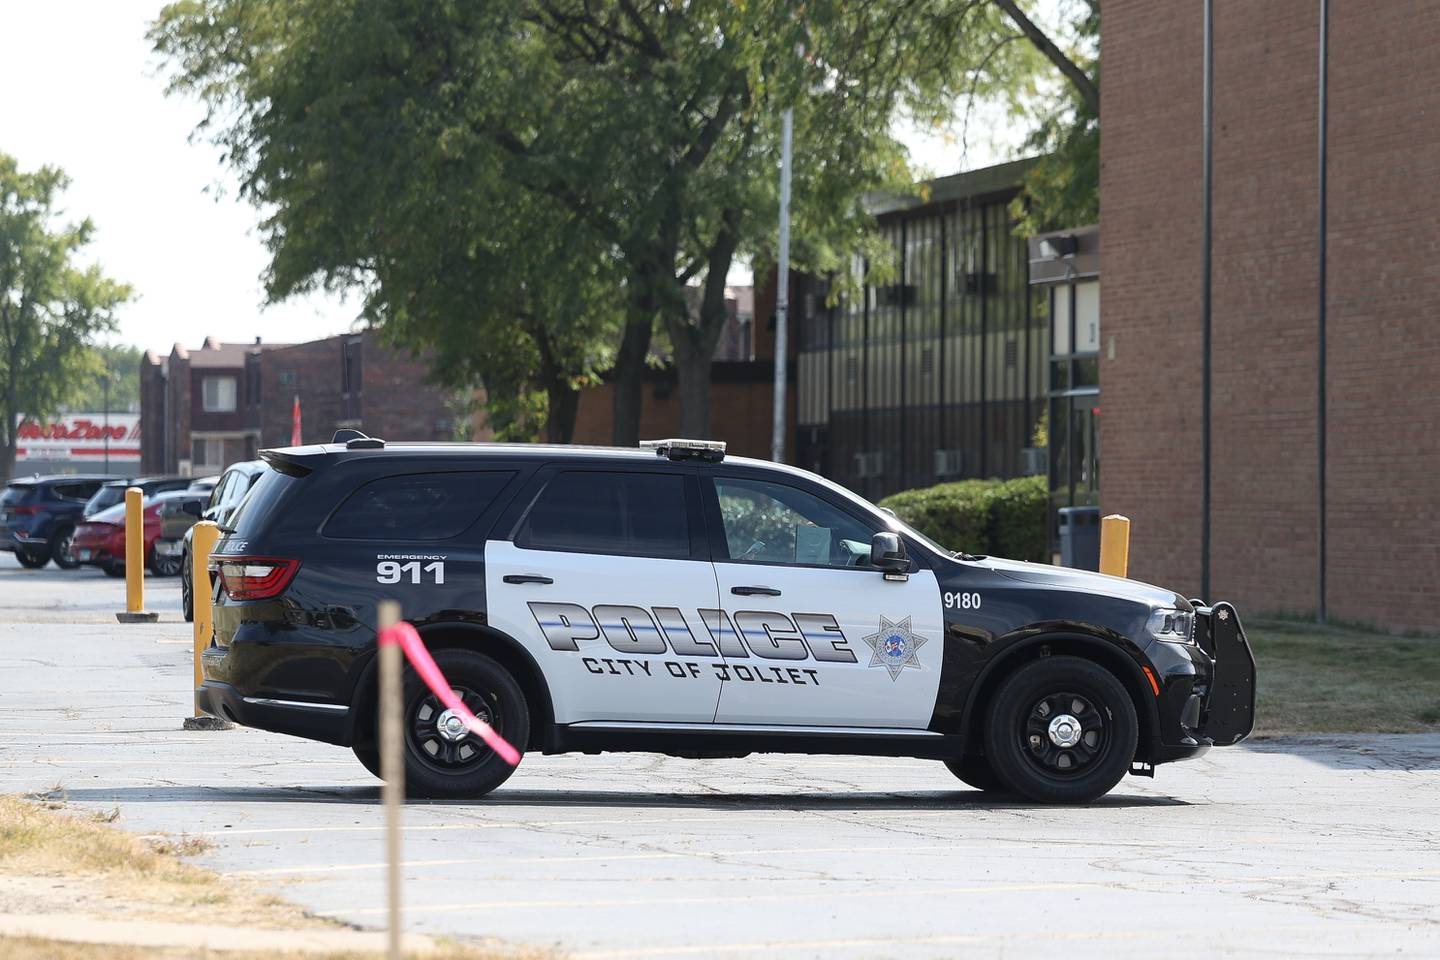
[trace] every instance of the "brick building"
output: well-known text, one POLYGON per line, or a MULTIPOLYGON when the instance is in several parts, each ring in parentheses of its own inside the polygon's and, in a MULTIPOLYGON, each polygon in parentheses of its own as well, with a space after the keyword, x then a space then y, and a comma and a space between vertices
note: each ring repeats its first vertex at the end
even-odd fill
MULTIPOLYGON (((1213 333, 1210 593, 1258 610, 1309 613, 1317 609, 1320 530, 1325 529, 1325 603, 1331 617, 1434 632, 1433 593, 1440 570, 1440 431, 1440 327, 1428 311, 1440 298, 1440 193, 1433 187, 1440 166, 1440 16, 1424 0, 1379 0, 1333 5, 1329 21, 1326 298, 1326 478, 1323 516, 1319 491, 1320 5, 1302 0, 1215 0, 1213 27, 1213 333)), ((1202 284, 1203 272, 1202 141, 1203 5, 1114 0, 1105 7, 1102 166, 1103 352, 1102 506, 1133 517, 1132 572, 1139 577, 1198 592, 1202 580, 1203 478, 1202 284)))
POLYGON ((141 364, 142 471, 213 474, 234 461, 253 458, 259 449, 290 444, 293 406, 298 396, 302 415, 302 437, 307 443, 328 440, 339 427, 353 427, 387 439, 420 441, 453 439, 457 417, 448 392, 425 382, 429 367, 424 360, 384 346, 371 334, 361 333, 290 345, 260 343, 226 344, 209 337, 199 350, 190 351, 177 343, 166 359, 147 352, 141 364))

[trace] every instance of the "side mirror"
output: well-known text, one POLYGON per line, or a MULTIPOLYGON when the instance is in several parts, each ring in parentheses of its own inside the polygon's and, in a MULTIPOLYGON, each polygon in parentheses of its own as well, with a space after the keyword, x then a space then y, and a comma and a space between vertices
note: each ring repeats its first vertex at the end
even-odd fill
POLYGON ((894 575, 904 575, 908 573, 910 564, 903 541, 898 534, 891 532, 880 532, 873 535, 871 547, 871 565, 883 571, 887 577, 894 575))

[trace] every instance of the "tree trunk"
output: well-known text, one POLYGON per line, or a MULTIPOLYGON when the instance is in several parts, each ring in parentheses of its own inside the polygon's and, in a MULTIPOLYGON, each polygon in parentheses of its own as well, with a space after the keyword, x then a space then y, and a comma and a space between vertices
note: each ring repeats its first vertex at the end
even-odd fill
POLYGON ((726 210, 721 216, 721 227, 707 254, 706 274, 697 321, 691 324, 688 308, 679 314, 666 313, 664 318, 675 352, 675 364, 679 383, 681 407, 681 435, 694 439, 711 438, 711 365, 717 344, 729 315, 725 297, 728 275, 738 241, 738 210, 726 210))
POLYGON ((639 295, 631 303, 626 320, 624 332, 612 373, 613 411, 612 442, 617 446, 637 446, 640 439, 640 421, 643 397, 643 377, 654 324, 653 299, 647 295, 639 295))
POLYGON ((17 456, 17 444, 13 442, 0 443, 0 479, 7 480, 15 475, 15 468, 17 456))
POLYGON ((692 439, 711 439, 710 401, 711 395, 711 362, 713 355, 713 343, 709 350, 695 340, 700 331, 691 328, 678 335, 672 328, 671 337, 675 352, 674 362, 678 379, 680 407, 679 435, 692 439))
POLYGON ((548 411, 546 426, 546 440, 552 443, 567 444, 572 442, 576 425, 580 392, 563 381, 552 381, 547 385, 548 411))

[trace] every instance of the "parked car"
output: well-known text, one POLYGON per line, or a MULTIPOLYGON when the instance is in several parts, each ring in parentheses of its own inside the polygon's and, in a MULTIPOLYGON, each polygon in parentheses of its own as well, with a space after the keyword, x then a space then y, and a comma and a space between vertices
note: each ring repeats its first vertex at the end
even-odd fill
POLYGON ((169 476, 143 477, 111 481, 106 483, 86 502, 83 517, 89 518, 114 505, 123 503, 126 489, 132 486, 139 487, 144 496, 148 498, 162 492, 187 489, 192 482, 189 478, 169 476))
POLYGON ((117 478, 107 475, 38 476, 11 479, 0 497, 0 550, 13 552, 20 563, 27 568, 40 569, 54 557, 58 567, 67 568, 75 566, 70 554, 70 546, 76 523, 82 519, 87 501, 107 482, 117 478))
POLYGON ((186 534, 199 519, 208 503, 208 494, 187 489, 184 496, 169 498, 162 503, 160 513, 160 532, 152 550, 151 569, 159 576, 173 576, 179 573, 184 556, 184 542, 186 534))
MULTIPOLYGON (((259 477, 271 469, 263 460, 236 462, 226 469, 211 492, 208 504, 202 514, 201 519, 213 521, 226 527, 238 506, 259 477)), ((193 608, 191 547, 193 536, 193 526, 183 534, 180 571, 183 615, 187 621, 193 620, 193 608)))
POLYGON ((221 478, 220 475, 212 475, 191 480, 188 489, 192 491, 207 494, 211 493, 221 478))
MULTIPOLYGON (((110 576, 122 576, 125 571, 126 510, 122 502, 84 520, 76 527, 73 540, 74 555, 78 563, 97 566, 110 576)), ((147 566, 158 575, 174 575, 178 570, 179 559, 172 554, 156 558, 155 545, 161 534, 164 515, 177 511, 198 516, 203 506, 203 495, 181 490, 164 492, 146 500, 142 506, 143 528, 143 553, 147 566)))

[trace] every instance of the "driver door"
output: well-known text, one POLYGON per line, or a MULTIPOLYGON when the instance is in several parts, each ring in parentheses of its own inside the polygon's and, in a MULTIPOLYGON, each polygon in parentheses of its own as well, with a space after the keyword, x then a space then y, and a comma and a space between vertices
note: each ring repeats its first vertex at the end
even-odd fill
POLYGON ((888 579, 868 562, 872 535, 884 529, 814 491, 772 480, 715 473, 702 481, 711 528, 720 532, 711 545, 723 616, 709 627, 734 655, 727 653, 716 723, 925 729, 930 721, 938 690, 943 645, 941 600, 935 575, 914 565, 906 580, 888 579))

